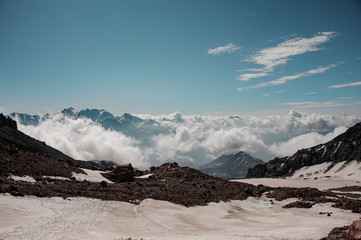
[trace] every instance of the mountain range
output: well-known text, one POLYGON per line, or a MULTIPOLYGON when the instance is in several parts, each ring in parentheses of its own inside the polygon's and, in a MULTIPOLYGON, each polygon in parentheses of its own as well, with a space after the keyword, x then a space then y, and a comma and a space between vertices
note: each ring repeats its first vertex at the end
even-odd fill
POLYGON ((225 179, 238 178, 243 178, 246 176, 248 169, 260 164, 264 163, 263 161, 248 154, 242 151, 241 151, 236 154, 224 155, 206 164, 199 167, 198 169, 203 172, 212 176, 220 177, 225 179))
MULTIPOLYGON (((132 115, 127 112, 120 116, 116 116, 103 109, 89 109, 77 110, 71 107, 62 110, 60 113, 67 117, 70 117, 74 119, 83 118, 89 119, 94 122, 100 125, 107 130, 112 130, 120 132, 129 137, 133 137, 140 140, 143 146, 147 146, 151 145, 150 138, 160 134, 165 134, 175 130, 164 126, 158 122, 152 119, 143 119, 132 115)), ((7 116, 17 120, 21 124, 27 126, 31 125, 36 126, 41 122, 39 121, 48 119, 55 114, 33 115, 13 112, 7 116)), ((185 121, 180 114, 175 113, 174 119, 170 118, 163 118, 162 121, 169 121, 177 123, 181 123, 185 121)))
MULTIPOLYGON (((86 118, 101 125, 105 129, 118 131, 128 136, 134 137, 142 140, 145 145, 150 144, 150 142, 147 143, 147 139, 151 139, 151 137, 159 134, 168 132, 169 128, 165 127, 155 120, 149 119, 145 120, 127 113, 120 116, 115 116, 107 111, 102 109, 87 109, 78 111, 73 108, 66 108, 60 112, 65 116, 70 117, 75 119, 80 118, 86 118)), ((248 168, 253 167, 258 164, 263 163, 263 161, 244 152, 240 152, 236 154, 224 155, 198 168, 202 171, 208 174, 226 179, 235 178, 244 178, 247 172, 248 168)), ((28 126, 30 125, 37 126, 41 120, 45 120, 51 116, 49 113, 42 116, 38 115, 32 115, 17 113, 14 112, 9 115, 10 117, 18 120, 20 124, 28 126)), ((162 118, 162 121, 172 121, 181 124, 185 122, 180 113, 175 113, 173 119, 162 118)), ((99 160, 97 164, 101 163, 99 160)), ((187 165, 191 165, 189 162, 187 165)))
MULTIPOLYGON (((10 117, 17 120, 21 127, 28 126, 38 126, 47 120, 61 122, 63 118, 85 119, 87 124, 93 122, 105 129, 120 132, 135 141, 134 148, 140 151, 136 158, 146 155, 149 166, 169 161, 175 161, 181 164, 200 169, 209 174, 225 178, 243 178, 248 167, 252 169, 248 171, 247 177, 273 177, 290 175, 296 170, 302 167, 329 161, 344 159, 348 156, 342 156, 341 149, 344 145, 349 149, 345 142, 352 140, 337 140, 308 149, 299 150, 295 155, 281 158, 276 158, 265 164, 251 157, 244 157, 242 153, 224 155, 216 159, 218 153, 239 151, 238 145, 247 144, 248 139, 239 138, 233 133, 242 134, 244 130, 241 122, 246 120, 237 116, 230 116, 226 118, 212 120, 205 125, 204 120, 200 120, 196 117, 188 118, 176 113, 168 116, 156 117, 138 116, 127 113, 116 116, 103 109, 91 109, 77 110, 73 108, 67 108, 58 113, 41 115, 33 115, 11 112, 10 117), (216 132, 212 129, 214 125, 218 126, 216 132), (191 127, 186 125, 192 121, 191 127), (223 135, 230 137, 223 139, 223 135), (230 149, 224 151, 228 145, 230 149), (232 131, 232 135, 226 135, 232 131), (212 134, 212 139, 208 138, 212 134), (243 144, 238 144, 239 140, 243 144)), ((291 133, 294 127, 301 116, 293 113, 288 124, 291 133)), ((104 159, 117 161, 119 154, 115 154, 113 158, 101 157, 105 155, 100 154, 89 160, 104 159)), ((267 140, 276 138, 281 141, 275 133, 264 138, 267 140)), ((76 144, 83 135, 79 134, 70 144, 76 144)), ((125 155, 118 163, 129 161, 129 155, 125 155)), ((94 140, 94 144, 89 144, 88 149, 82 148, 81 150, 91 151, 96 141, 94 140)), ((324 133, 330 132, 331 126, 321 128, 324 133)), ((323 121, 317 121, 315 126, 328 125, 323 121)), ((315 131, 312 125, 303 132, 315 131)), ((60 149, 70 155, 64 147, 60 149)), ((92 134, 88 139, 96 139, 92 134)), ((116 144, 112 148, 119 148, 116 144)), ((80 157, 76 157, 80 159, 87 159, 80 157)))
MULTIPOLYGON (((65 116, 71 117, 75 119, 80 118, 87 118, 93 121, 98 123, 106 129, 121 131, 126 134, 127 132, 131 135, 138 135, 133 131, 141 129, 143 124, 144 125, 148 126, 153 125, 157 126, 157 122, 153 120, 144 120, 125 112, 122 116, 115 116, 107 111, 103 109, 92 109, 76 110, 71 107, 62 110, 61 113, 65 116)), ((44 120, 52 116, 51 114, 39 115, 32 115, 21 113, 12 112, 14 113, 9 114, 10 117, 18 120, 20 124, 25 125, 31 125, 35 126, 39 124, 40 120, 44 120)))
POLYGON ((332 140, 324 144, 320 144, 310 148, 298 150, 296 153, 291 156, 280 158, 276 158, 266 163, 258 165, 248 170, 246 177, 249 178, 278 177, 283 177, 292 175, 297 170, 303 167, 315 165, 327 162, 333 163, 330 168, 339 162, 348 161, 361 161, 361 122, 348 129, 345 133, 338 136, 332 140))
MULTIPOLYGON (((180 138, 179 142, 187 141, 187 132, 182 133, 182 126, 188 123, 179 112, 170 115, 154 118, 143 118, 126 113, 118 117, 103 109, 89 109, 77 110, 71 107, 62 110, 58 113, 53 114, 35 115, 31 115, 23 113, 18 113, 14 112, 8 115, 10 117, 17 120, 20 125, 27 126, 37 126, 47 120, 54 121, 61 121, 65 116, 74 119, 86 119, 96 123, 106 130, 112 130, 123 134, 136 140, 139 147, 143 149, 152 149, 158 154, 160 153, 165 155, 169 155, 158 150, 155 139, 156 139, 160 136, 172 136, 180 138)), ((200 165, 212 160, 205 157, 204 150, 199 148, 195 147, 194 152, 189 153, 180 151, 181 153, 166 159, 163 158, 162 161, 176 161, 181 164, 196 168, 200 165), (197 159, 196 163, 193 159, 197 159)), ((242 162, 242 167, 239 166, 237 170, 230 170, 233 172, 229 175, 223 175, 224 178, 242 177, 244 174, 236 173, 246 171, 242 162)), ((159 157, 157 154, 150 157, 155 163, 159 157)), ((222 176, 222 170, 214 176, 222 176)), ((225 167, 230 165, 229 161, 223 166, 225 167)), ((236 118, 233 116, 228 117, 231 119, 236 118)))

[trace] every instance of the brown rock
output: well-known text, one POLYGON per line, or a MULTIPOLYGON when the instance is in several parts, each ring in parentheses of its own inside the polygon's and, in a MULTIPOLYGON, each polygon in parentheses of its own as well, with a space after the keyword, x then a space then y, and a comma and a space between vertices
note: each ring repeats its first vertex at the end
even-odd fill
POLYGON ((130 164, 122 165, 121 165, 117 167, 109 173, 106 173, 102 175, 114 182, 122 182, 133 181, 135 173, 133 168, 131 164, 129 163, 130 164))
POLYGON ((328 235, 327 237, 322 239, 323 240, 337 240, 335 239, 344 240, 360 240, 361 238, 361 220, 355 220, 350 226, 338 227, 334 228, 328 235))

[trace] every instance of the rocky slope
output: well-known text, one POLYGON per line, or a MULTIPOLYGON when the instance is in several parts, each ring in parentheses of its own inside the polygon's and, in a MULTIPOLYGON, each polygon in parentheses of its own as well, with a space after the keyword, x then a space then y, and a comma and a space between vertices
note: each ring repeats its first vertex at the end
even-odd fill
POLYGON ((264 163, 263 161, 248 154, 241 151, 236 154, 223 155, 207 164, 200 166, 198 169, 203 172, 210 175, 226 179, 237 178, 243 178, 246 176, 248 169, 260 164, 264 163))
MULTIPOLYGON (((5 117, 1 114, 0 119, 7 119, 7 123, 0 126, 0 143, 8 146, 17 148, 17 149, 36 154, 40 154, 57 160, 68 161, 73 161, 74 159, 63 153, 49 146, 44 142, 39 141, 23 133, 17 129, 17 125, 15 121, 5 117)), ((0 120, 1 121, 5 122, 4 120, 0 120)))
POLYGON ((280 158, 276 158, 264 164, 258 165, 248 170, 246 177, 248 178, 279 177, 290 176, 297 170, 306 166, 310 166, 327 162, 331 162, 335 164, 339 162, 356 160, 357 161, 361 161, 361 123, 359 123, 350 128, 344 133, 338 136, 332 140, 324 144, 322 144, 306 149, 299 150, 292 156, 280 158))

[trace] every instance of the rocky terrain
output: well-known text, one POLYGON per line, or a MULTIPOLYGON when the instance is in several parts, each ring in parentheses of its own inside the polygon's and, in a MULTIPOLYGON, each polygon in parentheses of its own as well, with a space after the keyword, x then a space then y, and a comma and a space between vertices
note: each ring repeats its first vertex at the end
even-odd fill
POLYGON ((356 220, 358 221, 354 221, 351 225, 347 226, 334 228, 328 235, 327 237, 320 239, 323 240, 354 240, 361 239, 361 220, 356 220))
POLYGON ((297 151, 294 155, 281 158, 276 158, 266 163, 258 165, 248 170, 246 177, 249 178, 278 177, 282 177, 291 176, 296 170, 306 166, 310 166, 327 162, 331 162, 335 164, 344 161, 351 161, 355 160, 361 162, 361 123, 359 123, 350 128, 344 133, 338 136, 332 140, 324 144, 321 144, 310 148, 297 151))
MULTIPOLYGON (((232 200, 244 200, 250 197, 258 197, 265 196, 276 201, 281 201, 285 199, 298 199, 284 206, 284 208, 310 208, 319 203, 331 203, 333 207, 349 210, 355 213, 361 213, 361 189, 357 186, 347 189, 336 189, 321 191, 315 188, 303 188, 271 187, 261 185, 255 186, 250 184, 230 181, 208 175, 200 171, 187 167, 180 167, 176 162, 166 163, 158 167, 152 167, 146 171, 136 171, 130 165, 101 169, 83 164, 60 152, 22 133, 16 129, 16 123, 10 119, 0 115, 0 193, 9 193, 14 196, 21 197, 27 195, 31 195, 39 197, 61 197, 65 199, 72 197, 82 197, 127 202, 138 204, 143 200, 148 199, 162 200, 183 205, 188 207, 193 206, 206 205, 212 202, 226 202, 232 200), (86 175, 86 168, 100 170, 107 181, 93 182, 85 180, 81 181, 73 176, 86 175)), ((326 144, 324 148, 325 155, 331 156, 343 156, 335 153, 350 153, 353 157, 359 151, 358 138, 354 128, 332 141, 326 144), (338 152, 333 149, 327 150, 330 146, 334 146, 335 140, 339 145, 338 152)), ((308 151, 317 154, 317 149, 308 151)), ((332 239, 329 235, 327 239, 332 239)))
POLYGON ((248 169, 260 164, 264 163, 263 161, 248 154, 242 151, 241 151, 236 154, 223 155, 207 164, 200 166, 198 169, 203 172, 210 175, 226 179, 237 178, 243 178, 246 176, 248 169))
POLYGON ((0 143, 10 147, 15 148, 31 153, 35 154, 39 154, 50 157, 55 160, 66 161, 74 161, 74 159, 63 153, 49 146, 44 142, 39 141, 25 134, 18 130, 16 122, 8 117, 8 118, 1 114, 0 117, 0 143))

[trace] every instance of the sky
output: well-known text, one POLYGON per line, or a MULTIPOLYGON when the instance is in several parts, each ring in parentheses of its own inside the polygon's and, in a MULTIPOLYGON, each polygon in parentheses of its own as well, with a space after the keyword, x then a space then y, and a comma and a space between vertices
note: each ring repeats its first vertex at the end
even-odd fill
POLYGON ((85 108, 103 108, 115 114, 130 113, 159 115, 180 112, 184 114, 223 115, 238 113, 260 114, 281 112, 288 113, 292 108, 302 112, 331 114, 345 113, 361 116, 361 1, 308 0, 282 1, 241 0, 237 1, 143 0, 106 1, 92 0, 7 0, 0 0, 0 80, 1 86, 0 111, 35 113, 57 112, 66 107, 85 108))

